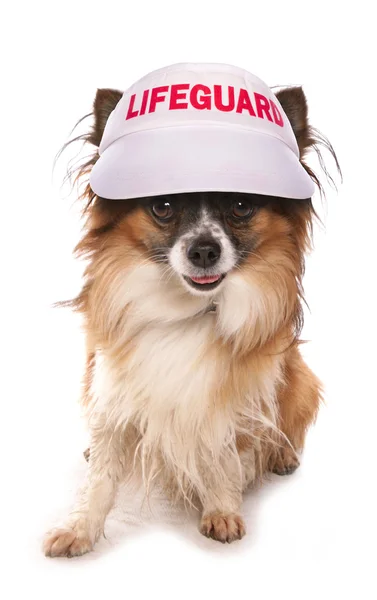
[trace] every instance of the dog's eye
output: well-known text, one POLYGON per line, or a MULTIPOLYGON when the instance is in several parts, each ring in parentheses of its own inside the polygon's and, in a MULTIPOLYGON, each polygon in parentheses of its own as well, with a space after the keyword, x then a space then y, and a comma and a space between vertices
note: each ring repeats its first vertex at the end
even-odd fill
POLYGON ((233 204, 232 211, 232 215, 237 218, 245 218, 250 217, 253 211, 253 207, 248 203, 246 202, 238 201, 233 204))
POLYGON ((153 204, 152 209, 153 214, 159 219, 162 220, 166 220, 170 218, 173 214, 173 210, 171 204, 168 202, 161 201, 153 204))

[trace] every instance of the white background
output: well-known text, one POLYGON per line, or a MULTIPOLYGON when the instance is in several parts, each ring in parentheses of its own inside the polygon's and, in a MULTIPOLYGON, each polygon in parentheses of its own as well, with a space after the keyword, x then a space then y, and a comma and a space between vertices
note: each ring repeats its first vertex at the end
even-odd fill
POLYGON ((1 42, 1 330, 2 372, 1 433, 1 585, 3 598, 147 598, 158 595, 167 599, 244 597, 296 599, 356 597, 365 600, 375 597, 376 497, 374 489, 376 453, 376 183, 376 48, 372 2, 360 1, 351 8, 347 1, 271 2, 156 1, 66 2, 18 2, 3 8, 1 42), (62 157, 52 178, 52 161, 76 121, 89 111, 97 86, 123 89, 154 68, 181 61, 229 62, 252 71, 270 84, 303 84, 309 101, 311 121, 333 142, 345 175, 338 194, 327 187, 327 203, 316 202, 327 228, 316 232, 316 251, 308 261, 305 289, 311 312, 307 314, 304 337, 313 341, 304 348, 306 358, 326 384, 326 405, 309 437, 301 469, 290 478, 274 478, 259 491, 246 496, 244 507, 248 536, 228 547, 199 536, 195 518, 170 511, 161 501, 142 525, 137 500, 122 494, 116 514, 108 521, 107 536, 91 555, 78 559, 45 559, 40 550, 43 532, 68 510, 86 467, 82 454, 87 439, 77 403, 83 359, 83 342, 78 318, 66 311, 50 308, 54 301, 72 297, 79 290, 81 267, 70 256, 80 233, 77 212, 61 183, 70 153, 62 157))

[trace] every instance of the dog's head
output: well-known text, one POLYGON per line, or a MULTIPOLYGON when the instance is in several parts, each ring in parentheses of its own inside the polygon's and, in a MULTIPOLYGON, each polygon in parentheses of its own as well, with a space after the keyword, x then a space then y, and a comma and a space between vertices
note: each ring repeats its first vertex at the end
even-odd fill
MULTIPOLYGON (((77 249, 92 256, 87 272, 87 285, 79 301, 88 311, 88 306, 95 307, 102 324, 119 323, 121 311, 132 303, 137 304, 139 313, 166 320, 187 318, 207 309, 214 301, 218 306, 218 319, 223 336, 230 338, 243 329, 254 343, 262 343, 283 327, 290 330, 297 337, 302 321, 301 313, 303 258, 309 246, 314 214, 311 199, 296 200, 247 194, 215 192, 180 194, 130 200, 107 200, 96 196, 88 186, 86 190, 88 218, 87 233, 77 249), (113 313, 109 318, 103 317, 106 310, 113 313)), ((319 141, 308 124, 306 99, 301 88, 290 88, 276 94, 290 121, 299 146, 301 162, 316 181, 316 177, 304 163, 305 153, 319 141)), ((114 90, 99 90, 94 103, 94 126, 87 140, 98 147, 108 117, 122 95, 114 90)), ((97 153, 83 168, 86 175, 98 157, 97 153)))

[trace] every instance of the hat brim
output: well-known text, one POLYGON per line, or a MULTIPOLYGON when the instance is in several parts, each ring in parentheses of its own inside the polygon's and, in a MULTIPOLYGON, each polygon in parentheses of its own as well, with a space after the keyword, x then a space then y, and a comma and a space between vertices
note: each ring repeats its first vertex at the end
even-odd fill
POLYGON ((206 191, 239 192, 298 199, 309 199, 314 193, 315 185, 295 154, 285 143, 276 137, 244 129, 213 125, 170 127, 141 131, 119 138, 104 150, 91 172, 90 185, 95 194, 106 199, 127 199, 170 194, 206 191))

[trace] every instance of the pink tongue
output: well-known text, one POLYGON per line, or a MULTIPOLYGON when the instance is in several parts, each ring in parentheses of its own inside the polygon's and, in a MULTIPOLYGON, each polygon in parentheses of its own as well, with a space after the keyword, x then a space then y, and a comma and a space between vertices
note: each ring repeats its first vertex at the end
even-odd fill
POLYGON ((220 275, 216 275, 217 276, 192 277, 191 276, 191 280, 196 283, 201 284, 208 284, 213 283, 219 280, 220 279, 220 275))

